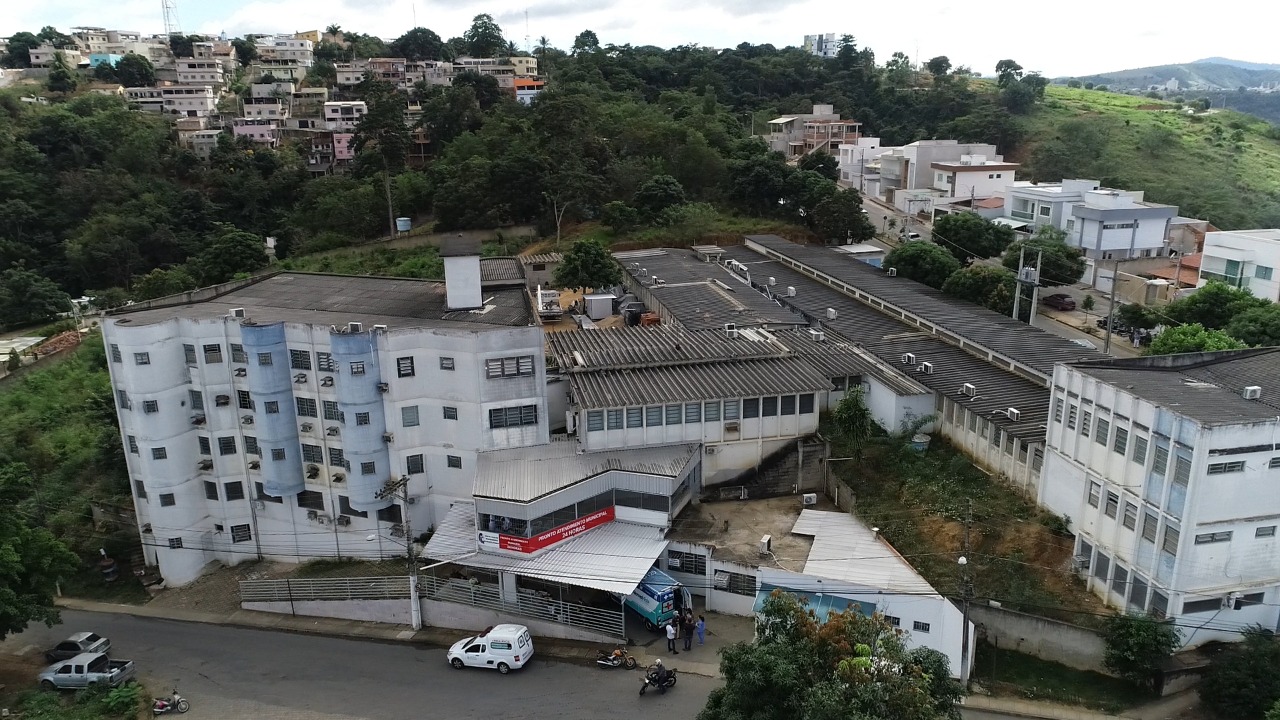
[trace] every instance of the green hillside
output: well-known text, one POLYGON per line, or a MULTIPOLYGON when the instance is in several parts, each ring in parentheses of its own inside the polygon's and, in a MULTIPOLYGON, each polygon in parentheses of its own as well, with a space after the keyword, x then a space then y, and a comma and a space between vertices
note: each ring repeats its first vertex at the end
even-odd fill
POLYGON ((1181 214, 1210 220, 1220 228, 1280 227, 1280 135, 1274 126, 1252 115, 1218 110, 1192 115, 1170 103, 1121 94, 1049 86, 1045 100, 1026 117, 1024 141, 1011 156, 1027 164, 1023 177, 1052 182, 1068 176, 1098 179, 1113 187, 1145 190, 1148 200, 1179 205, 1181 214))
POLYGON ((1138 89, 1145 90, 1154 85, 1161 86, 1171 79, 1177 79, 1183 89, 1190 87, 1202 87, 1208 89, 1236 89, 1240 87, 1257 87, 1263 83, 1280 81, 1280 71, 1273 69, 1252 69, 1229 64, 1209 62, 1164 65, 1131 69, 1074 78, 1083 82, 1091 82, 1095 84, 1104 84, 1113 89, 1138 89))

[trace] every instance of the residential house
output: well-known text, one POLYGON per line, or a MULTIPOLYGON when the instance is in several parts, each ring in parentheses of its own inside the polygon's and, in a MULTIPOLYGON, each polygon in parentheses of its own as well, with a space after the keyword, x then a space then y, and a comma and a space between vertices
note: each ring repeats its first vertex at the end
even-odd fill
POLYGON ((45 41, 29 51, 31 66, 37 68, 47 68, 51 66, 55 56, 59 53, 63 55, 70 67, 74 69, 81 65, 87 65, 89 61, 77 46, 59 47, 45 41))
POLYGON ((963 156, 981 156, 997 161, 1004 160, 994 145, 975 143, 961 143, 955 140, 946 139, 942 140, 920 140, 879 155, 881 196, 887 201, 910 213, 921 212, 922 207, 903 208, 896 194, 901 191, 914 190, 932 191, 936 180, 936 172, 931 165, 937 162, 959 162, 963 156))
POLYGON ((802 47, 807 52, 818 57, 829 58, 837 57, 840 47, 839 35, 835 33, 825 33, 827 34, 805 35, 802 47))
POLYGON ((313 52, 314 44, 310 39, 300 38, 284 35, 265 35, 254 38, 259 57, 265 60, 286 61, 294 63, 304 68, 310 68, 313 63, 313 52))
POLYGON ((329 129, 350 131, 355 129, 361 119, 367 112, 367 104, 363 101, 331 101, 323 103, 323 119, 329 129))
POLYGON ((859 137, 855 142, 839 144, 837 157, 840 171, 839 184, 844 187, 857 189, 864 195, 879 196, 879 188, 880 156, 895 149, 881 146, 879 138, 869 137, 859 137))
POLYGON ((538 73, 538 63, 537 58, 530 56, 513 56, 506 59, 513 66, 517 77, 535 77, 538 73))
POLYGON ((125 56, 117 54, 102 52, 89 53, 88 59, 90 68, 95 68, 104 64, 112 68, 125 56))
POLYGON ((405 89, 409 86, 406 81, 407 60, 403 58, 370 58, 365 62, 367 74, 376 80, 387 82, 400 89, 405 89))
POLYGON ((1280 397, 1268 381, 1280 375, 1280 349, 1265 348, 1062 364, 1055 370, 1048 449, 1037 500, 1048 510, 1067 517, 1076 536, 1075 569, 1093 592, 1117 609, 1175 619, 1183 628, 1182 644, 1193 647, 1215 640, 1238 640, 1240 631, 1254 624, 1273 629, 1280 621, 1280 554, 1276 547, 1280 499, 1272 490, 1280 474, 1280 397))
POLYGON ((177 83, 185 85, 191 85, 210 86, 219 91, 225 86, 226 78, 222 64, 214 59, 178 58, 176 62, 177 83))
POLYGON ((202 117, 216 113, 218 94, 214 87, 208 85, 200 86, 179 86, 159 87, 165 113, 190 117, 202 117))
POLYGON ((180 139, 184 140, 185 146, 194 154, 202 160, 208 160, 217 147, 220 138, 223 134, 222 129, 202 129, 186 134, 184 138, 180 134, 180 139))
POLYGON ((813 152, 822 151, 838 157, 840 144, 856 144, 860 137, 861 123, 851 120, 842 120, 831 105, 814 105, 811 113, 783 116, 769 121, 769 133, 766 139, 772 151, 784 153, 788 159, 793 160, 813 152))
POLYGON ((288 99, 275 96, 267 96, 265 97, 251 97, 242 99, 242 116, 246 118, 265 118, 281 120, 290 117, 290 105, 288 99))
POLYGON ((528 106, 545 88, 545 81, 530 78, 517 77, 513 79, 513 87, 517 101, 528 106))
POLYGON ((941 192, 943 198, 987 198, 1003 196, 1006 190, 1014 181, 1019 164, 997 160, 992 160, 982 155, 962 155, 958 161, 937 161, 929 164, 934 174, 933 188, 941 192))
POLYGON ((307 153, 307 168, 309 173, 314 176, 320 176, 332 174, 335 160, 334 133, 326 131, 312 133, 305 146, 307 153))
POLYGON ((355 62, 347 63, 335 63, 336 77, 336 85, 340 87, 354 87, 364 81, 370 72, 368 62, 364 60, 356 60, 355 62))
POLYGON ((125 88, 124 93, 126 100, 131 107, 143 111, 160 113, 165 111, 165 101, 162 89, 157 87, 138 87, 136 88, 125 88))
POLYGON ((1275 271, 1280 265, 1280 229, 1252 230, 1207 232, 1205 236, 1198 285, 1202 286, 1212 280, 1222 281, 1234 287, 1245 289, 1255 296, 1273 301, 1280 301, 1280 278, 1275 271))
POLYGON ((112 97, 124 97, 124 90, 123 86, 117 83, 103 83, 95 82, 81 85, 79 89, 92 93, 112 97))
POLYGON ((238 118, 232 121, 232 132, 235 137, 245 137, 255 142, 275 148, 279 143, 280 135, 279 130, 281 121, 262 118, 238 118))
POLYGON ((299 64, 296 60, 286 59, 265 59, 261 58, 248 67, 248 77, 257 81, 268 79, 298 83, 305 79, 308 68, 299 64))

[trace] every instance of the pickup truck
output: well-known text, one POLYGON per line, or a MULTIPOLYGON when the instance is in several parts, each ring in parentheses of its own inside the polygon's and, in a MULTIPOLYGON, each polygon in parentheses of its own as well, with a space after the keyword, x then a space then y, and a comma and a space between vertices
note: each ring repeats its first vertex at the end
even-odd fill
POLYGON ((47 689, 78 689, 96 686, 118 686, 132 679, 137 671, 132 660, 112 660, 104 653, 83 653, 70 659, 51 665, 38 675, 40 686, 47 689))

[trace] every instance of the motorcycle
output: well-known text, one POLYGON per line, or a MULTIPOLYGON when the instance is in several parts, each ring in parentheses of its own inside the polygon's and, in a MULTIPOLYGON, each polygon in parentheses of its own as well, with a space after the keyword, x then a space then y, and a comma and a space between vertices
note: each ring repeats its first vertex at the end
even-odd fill
POLYGON ((597 665, 603 668, 609 668, 624 667, 627 669, 634 669, 637 665, 636 659, 623 646, 619 646, 611 653, 607 653, 602 650, 597 653, 597 665))
POLYGON ((190 708, 189 702, 184 698, 174 688, 169 698, 155 698, 153 705, 153 715, 157 716, 171 712, 186 713, 190 708))
POLYGON ((667 689, 673 687, 676 683, 676 670, 673 668, 667 670, 664 678, 659 682, 657 668, 652 667, 646 672, 639 693, 642 697, 650 686, 657 689, 660 694, 665 694, 667 689))

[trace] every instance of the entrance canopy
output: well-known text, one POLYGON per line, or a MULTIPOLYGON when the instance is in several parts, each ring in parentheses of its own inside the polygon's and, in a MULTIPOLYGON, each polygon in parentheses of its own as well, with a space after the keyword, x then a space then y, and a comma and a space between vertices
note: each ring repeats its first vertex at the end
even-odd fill
POLYGON ((476 527, 476 511, 473 503, 454 504, 424 549, 424 555, 435 560, 449 560, 464 566, 513 573, 542 580, 627 595, 632 593, 668 545, 660 528, 615 521, 587 531, 534 557, 519 557, 478 550, 479 533, 476 527))

